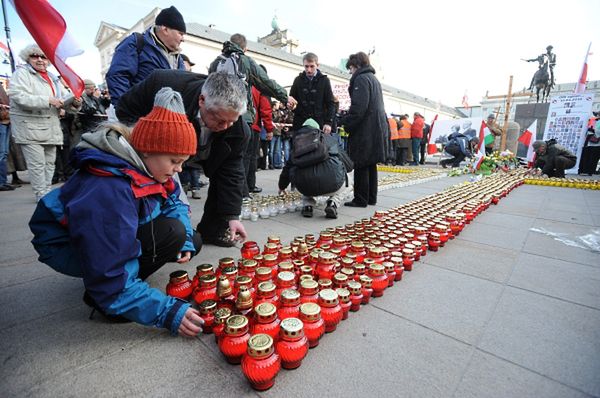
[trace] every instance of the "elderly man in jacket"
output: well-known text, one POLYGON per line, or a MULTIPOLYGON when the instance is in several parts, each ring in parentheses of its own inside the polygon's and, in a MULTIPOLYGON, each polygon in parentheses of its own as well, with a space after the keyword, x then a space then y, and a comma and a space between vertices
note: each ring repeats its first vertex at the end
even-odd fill
POLYGON ((534 164, 534 168, 541 169, 541 173, 550 177, 565 178, 565 170, 566 170, 574 167, 578 158, 566 148, 558 144, 554 138, 547 141, 536 140, 532 145, 536 155, 534 164))
POLYGON ((116 107, 122 95, 135 84, 142 81, 153 71, 157 69, 174 69, 185 70, 184 60, 180 53, 180 46, 186 32, 186 27, 183 17, 175 7, 171 6, 158 14, 155 20, 155 25, 146 30, 143 34, 134 33, 127 37, 116 47, 109 70, 106 75, 106 80, 112 104, 116 107))
POLYGON ((188 119, 193 125, 197 135, 198 149, 196 155, 187 162, 194 162, 201 166, 210 182, 203 215, 197 229, 201 234, 204 243, 227 247, 233 246, 235 240, 244 240, 246 236, 245 228, 239 220, 241 209, 244 176, 242 164, 242 156, 249 138, 241 116, 246 110, 246 88, 242 81, 234 76, 223 73, 214 73, 208 76, 190 72, 169 70, 159 70, 153 72, 147 79, 131 88, 120 100, 116 110, 117 117, 123 122, 132 123, 152 110, 154 95, 163 87, 169 87, 181 93, 188 119))

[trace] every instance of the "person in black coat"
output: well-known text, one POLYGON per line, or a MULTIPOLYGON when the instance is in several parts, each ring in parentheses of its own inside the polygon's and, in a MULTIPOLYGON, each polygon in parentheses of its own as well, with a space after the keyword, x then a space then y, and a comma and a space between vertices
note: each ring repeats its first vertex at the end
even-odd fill
POLYGON ((294 116, 292 130, 296 131, 301 128, 306 120, 313 119, 319 124, 319 128, 326 134, 331 134, 334 123, 335 113, 335 101, 329 78, 318 69, 318 58, 316 54, 312 53, 308 53, 303 56, 303 63, 305 71, 299 74, 295 79, 290 90, 290 96, 296 99, 298 103, 294 111, 294 116))
POLYGON ((377 163, 385 161, 385 144, 388 137, 388 125, 384 107, 381 85, 374 75, 375 71, 371 65, 367 54, 359 52, 350 56, 346 66, 352 75, 349 86, 351 105, 348 112, 343 118, 341 123, 349 134, 348 141, 348 149, 350 157, 354 163, 354 197, 352 201, 344 203, 347 207, 364 207, 368 205, 375 205, 377 201, 377 163))
POLYGON ((197 135, 198 147, 197 154, 189 161, 198 163, 203 169, 210 182, 203 215, 197 229, 201 234, 203 242, 220 246, 233 246, 235 240, 246 238, 246 231, 240 220, 244 174, 242 155, 250 137, 242 126, 241 114, 246 111, 246 89, 242 81, 235 76, 222 73, 214 73, 208 76, 185 71, 171 70, 156 70, 143 81, 135 85, 120 98, 116 111, 119 120, 126 123, 133 123, 150 112, 155 94, 163 87, 169 87, 181 93, 188 119, 193 125, 197 135))

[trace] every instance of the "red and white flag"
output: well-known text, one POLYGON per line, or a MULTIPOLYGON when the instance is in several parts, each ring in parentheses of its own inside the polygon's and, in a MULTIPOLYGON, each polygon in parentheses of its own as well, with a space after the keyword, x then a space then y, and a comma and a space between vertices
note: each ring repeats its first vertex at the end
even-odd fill
POLYGON ((535 152, 533 148, 533 143, 536 139, 537 135, 537 118, 523 133, 518 139, 519 143, 520 142, 528 148, 527 153, 526 159, 528 162, 528 166, 532 167, 535 160, 535 152))
POLYGON ((67 31, 67 26, 64 19, 50 4, 47 0, 11 0, 14 7, 25 26, 35 41, 64 79, 76 97, 80 97, 84 89, 84 85, 83 81, 66 63, 66 59, 70 57, 82 54, 83 50, 79 47, 67 31))
POLYGON ((469 109, 468 98, 466 90, 462 98, 462 105, 465 109, 469 109))
POLYGON ((588 67, 588 55, 590 54, 591 42, 590 43, 587 50, 584 62, 580 76, 578 81, 575 87, 574 93, 577 94, 581 94, 585 92, 586 88, 587 75, 588 67))
POLYGON ((438 118, 438 114, 436 114, 430 126, 430 132, 428 138, 428 140, 427 153, 431 155, 437 153, 437 147, 435 143, 430 143, 433 130, 435 123, 436 122, 438 118))
POLYGON ((485 130, 487 127, 486 122, 482 121, 479 133, 479 143, 477 152, 475 155, 475 169, 479 169, 485 157, 485 130))

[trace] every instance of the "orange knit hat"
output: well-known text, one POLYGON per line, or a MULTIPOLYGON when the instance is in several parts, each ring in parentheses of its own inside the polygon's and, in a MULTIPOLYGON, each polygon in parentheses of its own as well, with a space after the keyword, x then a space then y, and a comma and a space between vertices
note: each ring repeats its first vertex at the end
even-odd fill
POLYGON ((156 94, 152 111, 146 116, 139 119, 133 129, 131 137, 131 144, 137 151, 145 153, 160 153, 180 155, 195 155, 197 147, 197 141, 195 129, 186 116, 181 95, 177 92, 168 87, 164 87, 156 94))

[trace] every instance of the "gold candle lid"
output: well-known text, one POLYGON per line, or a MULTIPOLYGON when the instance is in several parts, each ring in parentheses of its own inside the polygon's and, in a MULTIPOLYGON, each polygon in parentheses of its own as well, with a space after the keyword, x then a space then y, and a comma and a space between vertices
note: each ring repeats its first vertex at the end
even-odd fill
POLYGON ((281 336, 287 337, 295 339, 300 338, 304 335, 304 329, 303 331, 304 326, 303 322, 297 318, 290 317, 285 319, 281 321, 280 328, 280 332, 281 336))
POLYGON ((413 250, 413 252, 416 248, 416 246, 411 243, 406 243, 408 244, 405 244, 403 251, 404 253, 404 250, 413 250))
POLYGON ((308 247, 306 243, 302 242, 303 243, 299 243, 297 251, 297 253, 301 254, 305 254, 308 253, 308 247))
POLYGON ((317 282, 312 279, 305 279, 300 282, 300 287, 303 289, 315 290, 315 294, 319 286, 317 282))
POLYGON ((338 305, 338 295, 335 290, 331 289, 322 289, 319 293, 319 304, 322 306, 329 307, 333 307, 337 305, 338 305))
POLYGON ((268 302, 264 302, 256 306, 255 309, 256 317, 260 323, 268 323, 274 320, 276 315, 277 310, 274 304, 268 302))
POLYGON ((267 241, 270 243, 276 243, 274 244, 280 243, 280 237, 275 235, 270 235, 269 237, 268 235, 267 241))
POLYGON ((422 242, 417 240, 414 240, 410 243, 417 248, 421 248, 422 244, 422 242))
POLYGON ((348 287, 349 291, 353 294, 360 294, 361 292, 362 285, 359 282, 355 281, 349 281, 348 283, 348 287))
POLYGON ((278 268, 280 272, 282 271, 293 272, 294 268, 294 266, 291 262, 287 261, 286 261, 279 263, 278 268))
POLYGON ((335 291, 338 295, 340 302, 345 303, 349 302, 350 300, 350 291, 346 288, 337 288, 335 291))
POLYGON ((267 267, 258 267, 255 272, 256 274, 257 275, 262 276, 266 276, 268 275, 270 277, 272 273, 272 272, 271 268, 267 267))
POLYGON ((343 285, 347 284, 348 280, 348 276, 342 273, 336 273, 333 277, 333 281, 334 283, 339 285, 343 285))
POLYGON ((237 275, 237 267, 235 266, 226 266, 228 267, 222 268, 222 275, 224 275, 228 277, 232 277, 235 275, 237 275))
POLYGON ((332 281, 329 279, 319 279, 317 282, 320 288, 321 289, 330 288, 332 285, 332 281))
POLYGON ((356 273, 360 274, 364 272, 366 268, 364 264, 356 263, 355 263, 353 267, 356 273))
POLYGON ((201 314, 207 314, 215 312, 217 304, 214 300, 212 300, 208 299, 201 302, 198 307, 201 314))
POLYGON ((291 247, 285 247, 281 249, 280 248, 279 254, 285 257, 291 257, 292 253, 292 251, 291 247))
POLYGON ((352 248, 357 249, 363 249, 364 247, 364 243, 362 241, 354 240, 351 244, 352 248))
POLYGON ((258 264, 258 263, 256 260, 252 259, 244 259, 242 262, 242 268, 246 269, 247 270, 253 270, 257 268, 258 264))
POLYGON ((385 269, 383 265, 381 264, 374 263, 369 266, 370 273, 374 275, 384 275, 385 273, 385 269))
POLYGON ((326 263, 331 263, 335 261, 336 259, 336 255, 330 252, 321 252, 319 255, 319 260, 320 260, 326 263))
POLYGON ((236 308, 239 310, 246 310, 252 308, 253 304, 253 301, 250 290, 245 286, 241 286, 238 292, 236 300, 236 308))
POLYGON ((320 319, 321 308, 318 304, 311 302, 307 302, 309 303, 304 303, 300 305, 300 319, 307 321, 316 321, 320 319))
POLYGON ((373 247, 369 249, 369 253, 376 256, 380 257, 384 255, 384 251, 382 247, 373 247))
POLYGON ((226 276, 222 275, 221 275, 217 284, 217 295, 221 298, 226 297, 232 294, 232 288, 231 284, 229 280, 226 276))
POLYGON ((188 273, 186 271, 182 270, 177 270, 171 273, 170 274, 170 282, 173 283, 179 283, 184 282, 184 281, 189 279, 188 273))
POLYGON ((428 235, 434 240, 439 240, 440 238, 440 234, 436 232, 432 232, 428 235))
POLYGON ((241 315, 233 315, 226 319, 225 326, 225 333, 231 335, 242 334, 248 331, 248 320, 245 316, 241 315))
POLYGON ((264 262, 276 262, 277 260, 277 255, 273 254, 264 254, 263 257, 264 262))
POLYGON ((214 270, 212 264, 204 263, 205 264, 201 264, 196 267, 197 272, 213 272, 214 270))
POLYGON ((252 282, 252 278, 246 275, 240 275, 236 277, 236 284, 239 286, 247 286, 251 284, 252 282))
POLYGON ((218 324, 224 324, 227 319, 232 315, 232 313, 230 309, 226 307, 222 307, 222 308, 217 309, 214 315, 215 317, 215 322, 218 324))
POLYGON ((294 259, 296 260, 292 260, 292 264, 293 264, 295 269, 299 269, 303 266, 305 265, 304 261, 299 259, 294 259))
POLYGON ((248 345, 247 349, 248 355, 254 358, 263 358, 268 356, 272 354, 274 350, 273 339, 268 334, 260 334, 252 335, 248 341, 248 345))
POLYGON ((414 256, 414 250, 412 249, 406 248, 402 250, 403 254, 403 256, 414 256))
POLYGON ((352 278, 354 274, 354 269, 350 267, 345 267, 340 270, 340 273, 344 274, 348 279, 348 280, 352 278))
POLYGON ((216 284, 216 276, 213 274, 207 274, 202 276, 197 280, 199 280, 199 284, 201 287, 205 287, 210 286, 216 284))
POLYGON ((300 298, 300 294, 297 290, 293 289, 286 289, 281 292, 281 296, 282 304, 287 305, 294 305, 298 303, 300 298))
POLYGON ((286 284, 293 284, 293 283, 295 279, 295 275, 293 272, 287 271, 281 271, 283 272, 279 272, 277 276, 278 280, 279 281, 286 284))
POLYGON ((314 280, 312 275, 306 274, 299 276, 299 280, 300 282, 304 280, 314 280))
POLYGON ((219 267, 222 268, 233 266, 235 266, 235 261, 233 258, 229 257, 225 257, 220 259, 219 260, 219 267))
POLYGON ((266 281, 258 284, 257 289, 258 287, 258 292, 260 295, 269 296, 270 293, 275 293, 276 288, 275 284, 270 281, 266 281))
POLYGON ((270 252, 276 252, 278 249, 278 245, 275 243, 269 242, 265 244, 265 249, 270 252))
POLYGON ((302 274, 311 275, 312 275, 312 271, 313 271, 312 267, 308 265, 303 265, 300 267, 300 271, 302 274))
POLYGON ((360 278, 360 282, 363 287, 368 288, 372 286, 372 279, 369 277, 365 275, 361 275, 360 278))

